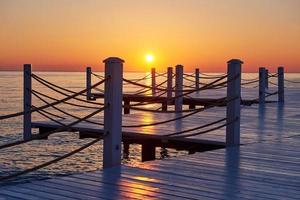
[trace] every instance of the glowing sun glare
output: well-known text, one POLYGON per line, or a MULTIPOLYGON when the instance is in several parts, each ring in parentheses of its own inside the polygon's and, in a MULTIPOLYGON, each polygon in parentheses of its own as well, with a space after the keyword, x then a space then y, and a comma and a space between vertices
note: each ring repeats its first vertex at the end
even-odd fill
POLYGON ((147 55, 146 56, 146 61, 148 62, 152 62, 154 59, 153 55, 149 54, 147 55))

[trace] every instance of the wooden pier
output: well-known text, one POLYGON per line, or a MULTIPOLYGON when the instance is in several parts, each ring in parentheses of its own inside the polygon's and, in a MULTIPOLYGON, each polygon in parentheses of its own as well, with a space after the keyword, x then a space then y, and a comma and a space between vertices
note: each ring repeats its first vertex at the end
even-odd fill
MULTIPOLYGON (((183 66, 176 65, 175 90, 169 79, 166 89, 157 87, 154 68, 152 71, 152 96, 123 94, 122 87, 123 76, 122 72, 123 60, 116 58, 105 59, 105 78, 92 86, 89 75, 86 89, 79 92, 64 90, 72 94, 65 94, 53 88, 54 85, 31 73, 30 64, 24 67, 24 112, 1 116, 0 120, 22 115, 24 116, 24 140, 0 146, 0 149, 22 144, 35 139, 45 139, 53 133, 63 131, 78 132, 81 139, 89 137, 103 139, 103 170, 11 185, 0 186, 0 199, 231 199, 298 199, 300 195, 300 148, 300 116, 298 111, 300 107, 299 98, 300 94, 298 89, 284 89, 284 79, 283 68, 279 67, 276 75, 269 75, 264 68, 260 68, 259 80, 252 81, 258 83, 258 97, 250 101, 242 99, 241 90, 241 69, 242 61, 235 59, 228 61, 228 74, 220 77, 203 87, 199 87, 199 69, 196 69, 195 81, 197 84, 194 89, 183 89, 183 66), (86 103, 93 99, 104 98, 104 104, 92 104, 104 106, 83 117, 76 117, 54 106, 71 99, 80 100, 78 96, 84 94, 87 98, 86 103), (66 97, 51 103, 44 101, 32 88, 31 79, 32 77, 40 83, 50 87, 66 97), (131 166, 121 165, 121 145, 123 141, 123 152, 128 153, 131 144, 142 144, 141 158, 144 162, 131 166), (188 151, 191 155, 155 161, 155 147, 173 148, 188 151), (227 85, 224 99, 187 97, 189 93, 207 89, 215 89, 227 85), (162 104, 162 109, 139 108, 141 112, 129 113, 129 109, 136 109, 130 102, 162 104), (278 91, 270 93, 265 82, 271 77, 278 77, 278 91), (53 119, 60 116, 50 112, 40 112, 49 106, 76 119, 63 118, 53 119), (51 120, 49 121, 32 121, 31 115, 35 111, 51 120), (104 94, 93 94, 90 89, 105 82, 104 94), (32 93, 47 105, 40 107, 32 106, 32 93), (268 104, 266 98, 278 94, 278 101, 268 104), (161 97, 156 96, 159 90, 166 91, 167 96, 161 97), (32 128, 39 128, 39 134, 32 134, 32 128), (167 112, 167 105, 175 106, 167 112), (169 96, 171 91, 175 93, 175 97, 169 96), (189 105, 189 109, 185 110, 183 105, 189 105), (122 115, 122 109, 124 109, 126 115, 122 115), (102 110, 104 113, 96 117, 102 110), (226 78, 225 82, 217 83, 226 78)), ((61 157, 43 165, 1 178, 0 180, 10 179, 56 162, 65 157, 61 157)), ((66 155, 70 156, 80 148, 66 155)), ((167 78, 174 77, 171 73, 167 78)), ((168 74, 173 71, 168 68, 168 74)))
POLYGON ((291 90, 286 92, 288 97, 284 105, 276 104, 267 104, 263 107, 255 106, 242 108, 241 133, 241 140, 244 145, 226 148, 173 158, 145 162, 133 167, 125 165, 118 167, 80 174, 60 177, 10 186, 0 187, 0 198, 5 199, 105 199, 230 199, 298 199, 300 195, 300 148, 300 116, 298 111, 300 107, 299 98, 299 91, 291 90))

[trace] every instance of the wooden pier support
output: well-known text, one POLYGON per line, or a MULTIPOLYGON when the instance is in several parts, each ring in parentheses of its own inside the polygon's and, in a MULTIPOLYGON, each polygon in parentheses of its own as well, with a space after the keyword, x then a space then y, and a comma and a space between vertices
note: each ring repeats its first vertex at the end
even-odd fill
POLYGON ((23 73, 23 109, 24 113, 23 118, 23 139, 26 140, 30 139, 32 137, 31 126, 32 118, 31 114, 32 100, 32 95, 31 91, 32 89, 31 70, 31 64, 24 64, 23 73))
POLYGON ((260 67, 259 70, 259 102, 260 104, 264 104, 265 102, 265 90, 266 86, 265 85, 266 81, 265 76, 266 78, 266 71, 264 67, 260 67))
POLYGON ((124 114, 130 114, 130 101, 128 100, 124 100, 124 114))
POLYGON ((142 145, 142 151, 141 149, 142 153, 141 151, 142 155, 142 162, 148 161, 155 160, 155 146, 152 144, 148 142, 144 143, 142 145))
POLYGON ((151 68, 151 81, 152 85, 151 83, 152 87, 152 95, 155 96, 156 94, 156 72, 155 68, 151 68))
POLYGON ((172 95, 173 91, 172 93, 173 85, 173 69, 172 67, 168 67, 167 72, 167 91, 168 89, 167 93, 167 97, 170 98, 172 98, 172 95))
POLYGON ((181 65, 177 65, 175 71, 176 69, 175 90, 176 88, 175 95, 175 111, 182 111, 183 97, 180 95, 182 95, 183 85, 183 66, 181 65))
MULTIPOLYGON (((200 85, 199 86, 200 82, 200 73, 199 68, 196 68, 195 71, 195 89, 198 90, 199 89, 200 85)), ((198 92, 200 91, 196 91, 198 92)))
POLYGON ((122 97, 123 93, 122 89, 123 71, 123 60, 115 57, 111 57, 104 60, 105 66, 105 79, 108 79, 105 83, 104 105, 108 107, 104 110, 104 130, 105 138, 104 136, 103 155, 103 167, 108 168, 122 164, 121 163, 121 152, 122 130, 121 126, 122 122, 122 97))
POLYGON ((123 142, 123 158, 125 159, 129 159, 130 147, 130 143, 128 142, 123 142))
POLYGON ((91 81, 91 76, 92 74, 91 67, 86 67, 86 86, 87 90, 86 93, 87 97, 86 95, 87 100, 92 100, 92 96, 91 89, 90 89, 92 84, 91 81))
POLYGON ((268 89, 269 87, 269 71, 267 68, 265 71, 265 88, 268 89))
POLYGON ((228 61, 228 74, 227 81, 228 79, 227 88, 227 100, 230 100, 227 104, 227 110, 226 114, 227 118, 226 135, 226 146, 240 145, 240 109, 241 87, 241 65, 244 63, 240 60, 236 59, 231 59, 233 60, 228 61))
POLYGON ((278 67, 278 102, 282 102, 280 103, 284 102, 284 67, 278 67))
MULTIPOLYGON (((167 99, 171 99, 172 97, 173 78, 173 69, 172 67, 168 67, 167 70, 167 99)), ((170 105, 171 103, 171 101, 167 100, 167 101, 162 103, 162 109, 163 111, 167 111, 169 103, 170 105)))

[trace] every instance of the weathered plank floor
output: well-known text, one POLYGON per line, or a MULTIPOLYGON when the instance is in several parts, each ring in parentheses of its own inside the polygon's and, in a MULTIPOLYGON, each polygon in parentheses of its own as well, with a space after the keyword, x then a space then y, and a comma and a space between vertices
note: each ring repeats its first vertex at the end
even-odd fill
MULTIPOLYGON (((234 199, 299 199, 300 195, 300 113, 299 91, 291 91, 287 96, 287 100, 284 106, 275 104, 268 104, 264 108, 256 106, 242 108, 241 138, 244 145, 200 153, 196 153, 192 155, 153 161, 138 164, 134 167, 124 166, 104 170, 37 181, 9 186, 0 187, 0 199, 132 199, 234 199)), ((214 110, 204 116, 199 115, 193 120, 186 120, 180 124, 189 123, 189 127, 197 125, 207 118, 213 119, 215 115, 214 110)), ((208 136, 200 136, 212 139, 224 137, 224 132, 215 132, 208 136)), ((173 131, 172 124, 157 130, 157 135, 162 130, 173 131)), ((140 123, 136 117, 127 123, 140 123)), ((144 133, 150 133, 151 129, 144 129, 144 133)), ((151 127, 154 131, 156 127, 151 127)))
POLYGON ((122 166, 106 170, 62 177, 11 186, 7 186, 0 188, 0 196, 4 199, 122 199, 299 199, 300 193, 300 152, 299 148, 300 142, 300 135, 288 138, 267 142, 250 144, 241 146, 201 153, 197 153, 192 155, 164 160, 147 162, 142 163, 135 167, 122 166))

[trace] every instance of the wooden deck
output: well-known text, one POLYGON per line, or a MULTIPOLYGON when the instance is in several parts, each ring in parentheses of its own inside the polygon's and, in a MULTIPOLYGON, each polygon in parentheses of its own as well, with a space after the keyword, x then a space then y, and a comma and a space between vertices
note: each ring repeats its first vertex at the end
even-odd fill
POLYGON ((38 181, 12 186, 7 186, 0 188, 0 196, 4 199, 116 199, 232 199, 299 199, 300 193, 300 152, 299 148, 300 142, 300 136, 267 142, 258 143, 194 154, 192 155, 164 160, 145 162, 135 167, 123 166, 105 170, 38 181))
MULTIPOLYGON (((300 94, 298 89, 286 90, 286 101, 284 105, 268 104, 263 107, 257 105, 249 107, 243 107, 242 111, 241 132, 241 139, 243 146, 231 147, 184 156, 141 163, 136 166, 124 166, 103 170, 19 184, 0 187, 0 199, 125 199, 236 199, 299 199, 300 195, 300 102, 300 94)), ((216 108, 205 113, 200 113, 192 118, 188 118, 174 124, 163 125, 159 127, 135 128, 130 131, 133 133, 160 135, 189 127, 198 126, 216 118, 216 114, 224 113, 224 108, 216 108)), ((156 118, 158 114, 134 114, 126 116, 123 124, 136 124, 148 122, 156 118)), ((220 142, 224 142, 225 130, 219 130, 207 135, 206 134, 188 139, 195 139, 220 142)), ((170 113, 165 116, 161 115, 158 119, 170 118, 170 113)), ((130 132, 126 128, 122 132, 130 132)))

